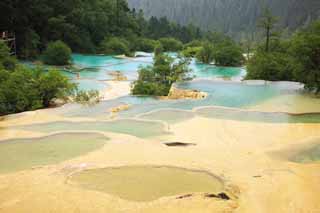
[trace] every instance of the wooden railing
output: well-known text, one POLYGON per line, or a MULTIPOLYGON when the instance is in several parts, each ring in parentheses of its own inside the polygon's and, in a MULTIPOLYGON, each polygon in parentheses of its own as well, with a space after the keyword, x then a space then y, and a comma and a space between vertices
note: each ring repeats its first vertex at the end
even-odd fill
POLYGON ((0 30, 0 40, 2 40, 7 43, 8 46, 11 50, 10 54, 12 55, 16 55, 16 42, 15 33, 7 31, 3 31, 1 32, 0 30))

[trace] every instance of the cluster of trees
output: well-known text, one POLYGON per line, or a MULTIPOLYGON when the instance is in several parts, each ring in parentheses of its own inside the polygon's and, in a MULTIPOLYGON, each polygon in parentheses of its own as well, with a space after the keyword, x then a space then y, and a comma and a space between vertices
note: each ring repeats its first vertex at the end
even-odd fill
POLYGON ((201 28, 196 27, 192 24, 184 25, 180 25, 174 22, 171 22, 165 17, 158 18, 153 16, 148 20, 144 20, 142 17, 144 16, 142 11, 141 9, 138 13, 139 20, 141 20, 140 22, 142 33, 143 36, 146 37, 151 38, 155 40, 158 40, 162 38, 169 37, 174 38, 184 43, 186 43, 190 42, 195 39, 201 38, 203 36, 203 32, 199 29, 201 28))
POLYGON ((76 85, 69 82, 68 78, 63 76, 59 71, 54 71, 54 70, 46 72, 42 68, 31 69, 17 63, 15 59, 9 55, 9 50, 4 42, 0 42, 0 115, 15 113, 47 107, 51 104, 54 99, 64 99, 73 94, 76 89, 76 85))
POLYGON ((249 61, 247 67, 248 72, 247 79, 261 79, 273 81, 285 80, 286 81, 296 81, 304 83, 306 88, 313 92, 320 93, 320 21, 314 22, 309 26, 298 31, 292 36, 286 39, 282 38, 280 33, 276 31, 275 25, 276 27, 277 20, 267 9, 259 22, 259 26, 262 28, 265 35, 265 41, 257 47, 253 57, 249 61))
POLYGON ((1 28, 12 31, 16 33, 18 52, 19 57, 30 59, 38 57, 47 47, 49 43, 60 40, 70 47, 73 52, 88 53, 129 54, 136 50, 153 50, 156 45, 156 40, 163 38, 173 38, 184 42, 188 42, 200 36, 201 33, 199 29, 193 26, 181 26, 170 22, 165 18, 158 19, 153 17, 148 20, 145 19, 142 11, 129 10, 127 0, 93 0, 89 1, 85 0, 20 0, 13 1, 9 0, 3 0, 0 4, 0 16, 1 28))
POLYGON ((215 33, 209 32, 205 35, 205 37, 202 41, 196 40, 189 43, 184 46, 184 50, 182 52, 184 56, 191 57, 196 57, 200 62, 209 64, 214 63, 219 66, 238 66, 243 64, 244 60, 242 48, 233 40, 229 37, 221 33, 213 32, 215 33))
POLYGON ((134 82, 132 93, 134 95, 140 95, 163 96, 167 96, 171 88, 172 84, 178 81, 183 81, 189 79, 188 73, 191 71, 188 67, 190 62, 187 58, 180 57, 179 60, 175 60, 167 55, 161 52, 161 46, 156 52, 154 60, 155 61, 153 66, 144 67, 139 70, 139 76, 138 80, 134 82))

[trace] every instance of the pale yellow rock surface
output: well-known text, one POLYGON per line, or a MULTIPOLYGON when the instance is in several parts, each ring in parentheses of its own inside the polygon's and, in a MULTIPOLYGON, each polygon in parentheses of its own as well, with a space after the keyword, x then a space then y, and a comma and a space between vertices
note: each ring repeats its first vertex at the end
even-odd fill
MULTIPOLYGON (((319 195, 320 189, 319 181, 320 169, 319 164, 297 164, 288 162, 284 159, 274 157, 269 153, 309 143, 307 139, 320 137, 320 124, 271 124, 208 119, 196 117, 190 120, 170 126, 171 135, 163 138, 143 140, 131 136, 108 133, 104 134, 112 139, 101 149, 68 161, 55 165, 9 174, 0 174, 0 212, 33 212, 37 213, 56 212, 111 212, 155 213, 166 212, 197 212, 201 213, 212 212, 241 212, 245 213, 294 212, 315 212, 320 209, 319 195), (65 168, 82 168, 80 165, 86 165, 84 169, 141 165, 163 165, 208 171, 224 179, 230 191, 234 191, 238 199, 234 198, 230 201, 225 201, 214 199, 208 199, 198 194, 189 198, 178 200, 174 198, 164 198, 151 202, 137 202, 127 201, 104 193, 87 190, 67 184, 68 176, 73 173, 65 168), (161 144, 165 141, 186 141, 198 145, 186 148, 171 148, 161 144)), ((40 136, 39 133, 16 131, 19 137, 33 137, 40 136)), ((6 128, 0 130, 0 136, 7 134, 6 128)), ((47 116, 47 121, 57 118, 47 116)), ((3 127, 7 121, 1 121, 3 127)), ((27 115, 24 119, 30 120, 27 115)))
POLYGON ((167 99, 203 99, 207 97, 207 94, 203 92, 195 90, 187 90, 179 89, 173 86, 172 87, 168 95, 167 99))

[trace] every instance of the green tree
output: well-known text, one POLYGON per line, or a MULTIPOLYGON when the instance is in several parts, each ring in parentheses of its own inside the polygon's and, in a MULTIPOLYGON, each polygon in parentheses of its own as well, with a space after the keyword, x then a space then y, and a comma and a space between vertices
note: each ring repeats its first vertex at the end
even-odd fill
POLYGON ((55 70, 50 70, 49 72, 44 74, 40 74, 38 80, 38 85, 40 97, 42 101, 42 104, 44 107, 48 107, 53 99, 61 99, 66 98, 71 95, 72 95, 74 91, 76 88, 74 84, 70 83, 68 78, 62 75, 59 71, 55 70))
POLYGON ((38 55, 39 54, 40 38, 38 34, 33 30, 28 30, 25 35, 25 40, 26 40, 23 47, 22 46, 21 55, 22 58, 31 59, 35 59, 38 55))
POLYGON ((139 38, 135 43, 135 49, 139 51, 149 52, 153 52, 156 46, 159 45, 159 42, 151 39, 143 38, 139 38))
POLYGON ((235 43, 233 42, 224 41, 224 42, 217 44, 214 49, 214 55, 213 53, 214 60, 216 65, 223 66, 238 66, 242 64, 244 60, 244 59, 241 47, 235 43))
POLYGON ((10 57, 10 50, 6 43, 5 42, 0 40, 0 68, 3 68, 9 70, 14 70, 17 64, 17 62, 15 58, 14 57, 10 57))
POLYGON ((293 71, 295 78, 299 81, 305 84, 305 87, 309 90, 318 93, 320 92, 320 21, 317 21, 310 26, 306 29, 294 35, 290 44, 289 52, 295 62, 295 67, 294 65, 293 71))
POLYGON ((154 55, 157 56, 161 54, 163 54, 164 50, 164 49, 161 43, 160 43, 156 45, 154 51, 154 55))
POLYGON ((70 64, 71 60, 71 50, 64 42, 60 41, 55 41, 57 42, 52 42, 48 44, 48 46, 43 55, 43 62, 49 65, 66 65, 70 64))
POLYGON ((263 13, 259 21, 258 22, 258 27, 259 27, 264 30, 265 38, 266 39, 265 44, 265 51, 269 53, 270 41, 274 35, 277 35, 273 32, 276 22, 277 24, 278 18, 273 16, 269 8, 266 8, 263 13))
POLYGON ((293 79, 292 71, 295 65, 295 64, 291 57, 287 53, 273 52, 269 53, 265 52, 259 52, 252 57, 247 65, 247 69, 248 73, 246 77, 248 79, 257 79, 273 81, 278 81, 280 80, 285 81, 293 79))
POLYGON ((2 115, 38 109, 50 106, 52 100, 59 98, 65 99, 74 92, 76 85, 69 82, 68 78, 63 76, 59 71, 54 71, 46 72, 40 68, 34 70, 23 66, 17 66, 14 71, 9 71, 4 69, 0 69, 0 115, 2 115))
POLYGON ((173 83, 179 81, 183 81, 188 79, 188 74, 190 71, 188 67, 190 61, 185 58, 181 58, 175 63, 174 59, 164 54, 158 54, 155 58, 155 62, 153 66, 144 67, 139 70, 139 76, 138 80, 134 82, 134 86, 131 92, 135 95, 142 95, 163 96, 167 96, 173 83))
POLYGON ((115 37, 111 37, 113 38, 105 38, 105 39, 100 46, 101 52, 101 53, 105 54, 116 55, 124 54, 126 55, 130 55, 130 53, 129 44, 127 40, 115 37))
POLYGON ((163 47, 165 52, 170 52, 170 51, 174 52, 179 51, 183 48, 183 46, 182 42, 174 38, 163 38, 159 39, 159 40, 163 47))
POLYGON ((196 57, 201 52, 202 48, 203 47, 188 47, 186 48, 181 52, 183 56, 191 58, 196 57))
POLYGON ((198 60, 203 63, 210 64, 214 59, 214 53, 215 51, 213 46, 210 42, 206 41, 205 43, 204 41, 202 48, 198 52, 196 56, 197 60, 198 60))

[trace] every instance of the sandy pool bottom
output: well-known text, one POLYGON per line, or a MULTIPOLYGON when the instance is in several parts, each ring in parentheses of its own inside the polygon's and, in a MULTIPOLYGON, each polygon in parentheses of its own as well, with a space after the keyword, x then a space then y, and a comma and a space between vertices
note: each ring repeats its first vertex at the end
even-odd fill
POLYGON ((83 171, 72 176, 70 182, 78 186, 91 190, 95 190, 118 196, 123 199, 134 201, 152 201, 164 197, 183 195, 202 192, 205 193, 213 193, 217 194, 222 193, 224 189, 222 180, 209 173, 201 171, 195 171, 174 167, 159 166, 155 167, 149 166, 133 166, 129 167, 109 168, 83 171))

